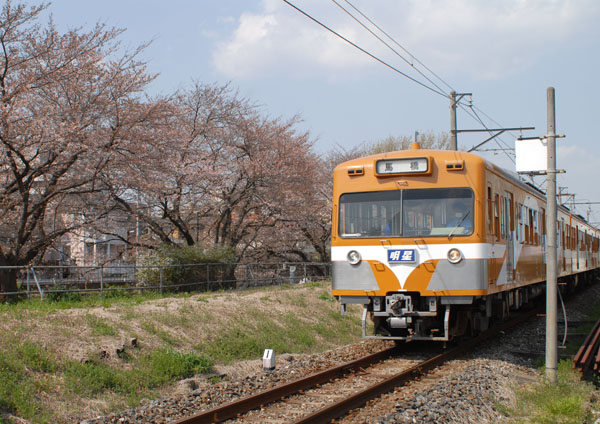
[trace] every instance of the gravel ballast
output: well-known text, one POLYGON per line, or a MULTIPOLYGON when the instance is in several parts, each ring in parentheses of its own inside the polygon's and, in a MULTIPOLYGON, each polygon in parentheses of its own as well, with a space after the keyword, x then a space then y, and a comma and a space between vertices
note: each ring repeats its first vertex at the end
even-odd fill
MULTIPOLYGON (((545 347, 545 317, 537 317, 520 328, 500 337, 475 351, 466 358, 449 362, 430 376, 383 396, 380 402, 370 403, 368 407, 342 418, 341 422, 402 423, 500 423, 509 420, 497 410, 497 404, 510 405, 514 400, 514 388, 540 381, 544 377, 538 372, 535 354, 542 357, 545 347)), ((249 361, 230 367, 217 369, 224 381, 211 385, 204 376, 180 382, 177 395, 146 403, 136 408, 83 421, 88 424, 123 423, 166 423, 223 404, 313 372, 380 350, 391 344, 379 341, 365 341, 354 345, 346 346, 320 354, 304 355, 282 355, 277 357, 277 368, 269 373, 262 371, 262 361, 249 361)), ((568 320, 573 321, 583 320, 595 306, 594 300, 600 297, 600 284, 595 284, 567 300, 568 320)), ((559 335, 563 332, 562 315, 559 324, 559 335)))

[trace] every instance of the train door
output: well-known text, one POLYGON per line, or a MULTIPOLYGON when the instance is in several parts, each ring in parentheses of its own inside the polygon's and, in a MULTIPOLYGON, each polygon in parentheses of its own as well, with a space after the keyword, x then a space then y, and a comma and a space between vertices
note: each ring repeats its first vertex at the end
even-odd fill
POLYGON ((512 193, 506 192, 502 204, 502 216, 501 220, 503 223, 503 235, 506 245, 506 275, 507 283, 513 282, 514 278, 514 222, 514 206, 512 193))

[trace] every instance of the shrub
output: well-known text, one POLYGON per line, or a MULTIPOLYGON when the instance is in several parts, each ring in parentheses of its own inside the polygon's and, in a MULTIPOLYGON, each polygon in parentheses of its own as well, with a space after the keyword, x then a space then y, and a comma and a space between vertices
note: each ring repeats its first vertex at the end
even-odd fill
POLYGON ((82 297, 80 292, 74 291, 73 292, 74 288, 66 285, 60 285, 60 284, 53 287, 51 291, 47 291, 46 296, 47 300, 53 302, 80 302, 82 297))
POLYGON ((231 280, 234 272, 234 256, 232 250, 218 247, 206 248, 199 246, 185 246, 165 245, 155 251, 142 262, 143 267, 137 274, 138 285, 144 287, 161 287, 175 291, 186 291, 197 289, 211 290, 231 287, 226 280, 231 280))

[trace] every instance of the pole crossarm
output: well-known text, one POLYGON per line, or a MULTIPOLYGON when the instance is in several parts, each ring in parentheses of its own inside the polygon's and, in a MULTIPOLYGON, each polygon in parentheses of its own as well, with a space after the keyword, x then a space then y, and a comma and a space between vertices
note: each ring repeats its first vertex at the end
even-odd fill
POLYGON ((472 93, 457 93, 453 91, 450 93, 450 97, 452 101, 456 104, 461 101, 463 97, 468 96, 472 96, 472 93))
POLYGON ((455 130, 458 132, 495 132, 495 133, 482 142, 467 151, 470 152, 476 150, 483 145, 498 136, 507 131, 515 131, 532 130, 536 127, 520 127, 518 128, 512 128, 490 129, 477 129, 455 130))
POLYGON ((550 138, 548 137, 561 138, 566 138, 566 135, 564 134, 548 134, 543 136, 525 137, 519 137, 518 140, 532 140, 537 139, 542 140, 550 138))
MULTIPOLYGON (((516 131, 533 130, 536 128, 534 127, 515 127, 513 128, 500 128, 478 129, 468 129, 456 130, 457 133, 470 132, 486 132, 503 131, 501 132, 510 131, 516 131)), ((536 138, 540 138, 538 137, 533 137, 536 138)))

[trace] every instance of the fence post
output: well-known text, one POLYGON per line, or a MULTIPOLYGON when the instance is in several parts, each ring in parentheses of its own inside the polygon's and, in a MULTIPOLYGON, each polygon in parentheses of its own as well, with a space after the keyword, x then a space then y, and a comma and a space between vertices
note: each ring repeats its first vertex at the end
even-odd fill
POLYGON ((43 301, 45 297, 44 294, 44 292, 40 284, 34 269, 34 267, 32 267, 30 268, 37 286, 39 292, 41 297, 42 302, 43 301))
POLYGON ((27 267, 27 298, 30 299, 30 269, 31 268, 27 267))
POLYGON ((100 268, 100 294, 102 299, 104 295, 103 290, 104 292, 103 270, 103 264, 100 268))
POLYGON ((304 263, 303 266, 303 280, 305 283, 308 282, 306 268, 306 263, 304 263))
POLYGON ((162 266, 160 266, 160 270, 159 287, 159 292, 161 296, 163 293, 163 275, 164 267, 162 266))
POLYGON ((210 290, 210 265, 211 264, 207 263, 206 281, 206 289, 207 291, 210 290))

